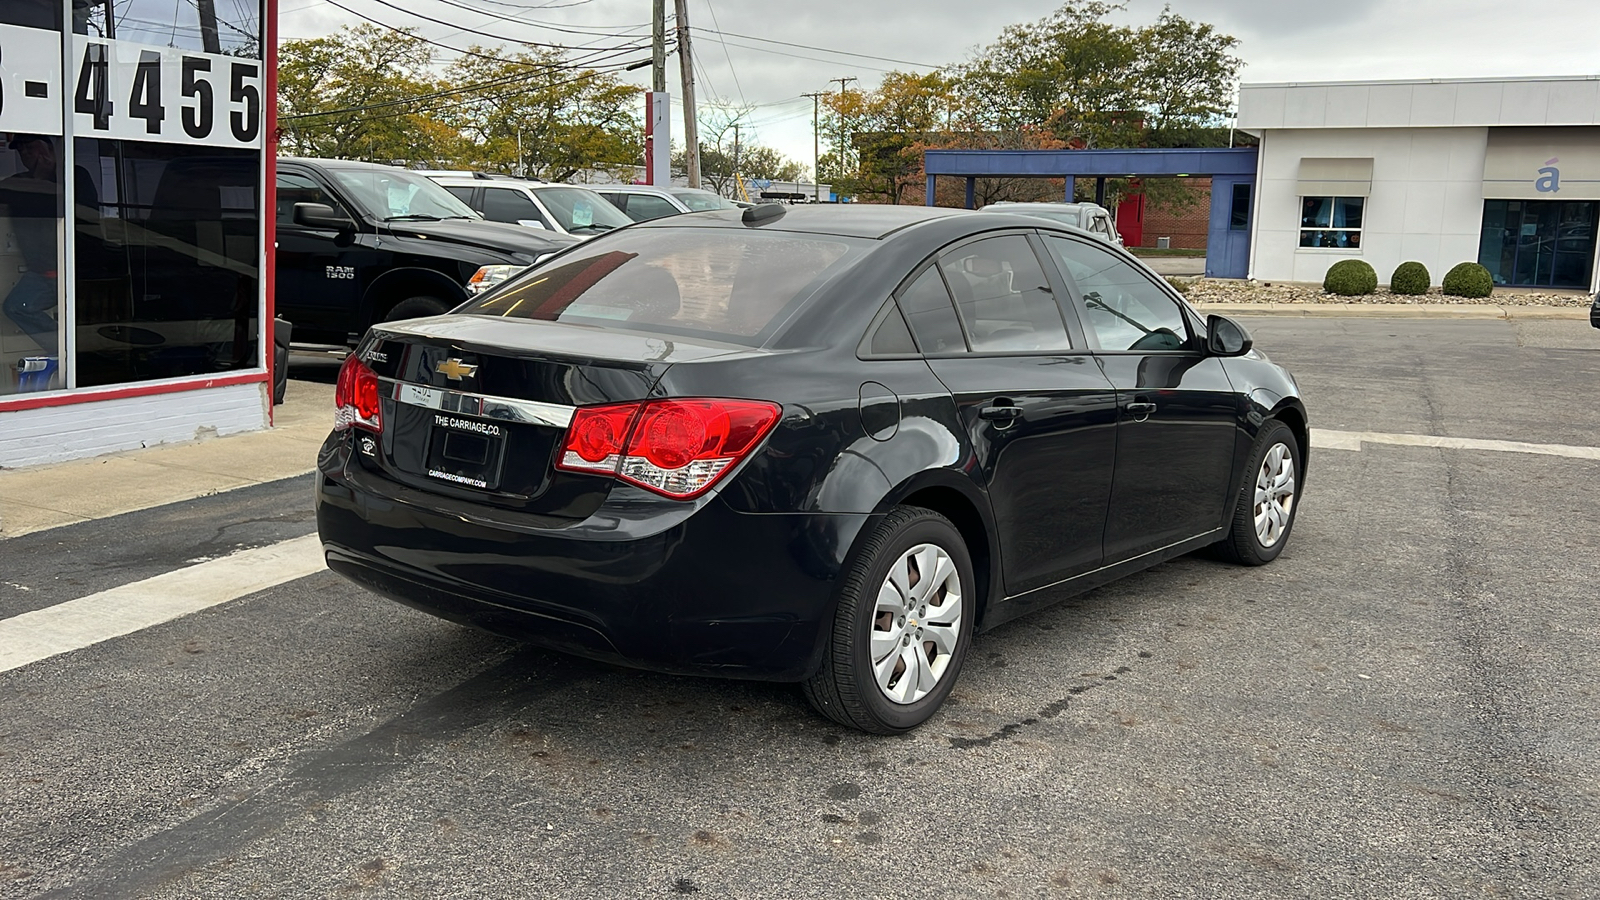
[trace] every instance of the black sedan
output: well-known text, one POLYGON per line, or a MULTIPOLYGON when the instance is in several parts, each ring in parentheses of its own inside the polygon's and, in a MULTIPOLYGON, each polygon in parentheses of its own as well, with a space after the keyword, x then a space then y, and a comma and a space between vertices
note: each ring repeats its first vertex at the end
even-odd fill
POLYGON ((994 214, 901 207, 769 207, 678 216, 621 229, 564 251, 445 316, 374 326, 347 361, 337 383, 337 422, 318 459, 317 517, 329 567, 376 592, 440 616, 575 654, 664 671, 801 682, 815 708, 844 724, 884 734, 925 722, 950 692, 977 630, 1202 547, 1254 566, 1277 558, 1288 541, 1306 472, 1307 418, 1292 376, 1254 350, 1244 328, 1217 315, 1205 320, 1127 253, 1074 229, 994 214))

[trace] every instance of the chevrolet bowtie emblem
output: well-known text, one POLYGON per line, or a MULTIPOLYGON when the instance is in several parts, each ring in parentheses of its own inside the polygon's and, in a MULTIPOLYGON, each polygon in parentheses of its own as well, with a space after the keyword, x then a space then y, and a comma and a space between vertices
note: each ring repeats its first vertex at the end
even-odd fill
POLYGON ((445 375, 449 380, 460 381, 465 377, 469 377, 475 374, 478 366, 466 364, 461 360, 453 358, 445 361, 436 366, 436 371, 445 375))

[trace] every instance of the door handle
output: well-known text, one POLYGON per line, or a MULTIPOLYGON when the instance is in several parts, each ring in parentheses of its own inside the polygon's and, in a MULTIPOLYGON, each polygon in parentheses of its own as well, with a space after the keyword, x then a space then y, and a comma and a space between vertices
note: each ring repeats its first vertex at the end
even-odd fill
POLYGON ((1129 414, 1135 417, 1135 422, 1142 422, 1147 420, 1149 416, 1155 412, 1157 408, 1156 403, 1140 401, 1127 404, 1126 409, 1129 414))
POLYGON ((988 420, 995 420, 1008 423, 1021 417, 1024 412, 1022 408, 1012 405, 1004 398, 999 398, 994 405, 982 407, 979 411, 980 418, 988 420))

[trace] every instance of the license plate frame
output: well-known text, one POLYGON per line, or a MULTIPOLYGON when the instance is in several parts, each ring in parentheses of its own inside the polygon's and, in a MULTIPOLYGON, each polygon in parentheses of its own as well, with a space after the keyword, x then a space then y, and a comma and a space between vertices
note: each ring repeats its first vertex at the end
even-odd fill
POLYGON ((489 491, 499 490, 509 428, 503 423, 487 422, 451 414, 433 413, 426 457, 426 473, 428 477, 459 486, 489 491))

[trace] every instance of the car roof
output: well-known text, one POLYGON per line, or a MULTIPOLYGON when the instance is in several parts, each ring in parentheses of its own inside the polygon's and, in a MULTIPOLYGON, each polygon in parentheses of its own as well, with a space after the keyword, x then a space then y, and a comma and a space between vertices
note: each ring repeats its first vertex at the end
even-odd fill
POLYGON ((1087 208, 1096 209, 1106 209, 1095 202, 1083 201, 1067 202, 1063 201, 998 201, 983 208, 1024 206, 1033 207, 1049 207, 1074 210, 1087 208))
POLYGON ((427 173, 393 166, 355 160, 293 157, 280 157, 278 163, 300 163, 334 169, 374 169, 388 171, 407 171, 420 176, 427 173))
POLYGON ((671 196, 671 191, 662 187, 651 185, 619 183, 583 185, 593 191, 607 191, 629 193, 645 193, 671 196))
POLYGON ((963 216, 977 215, 973 211, 939 207, 862 204, 821 204, 783 207, 785 211, 782 215, 755 224, 744 222, 745 209, 708 211, 645 221, 632 226, 636 228, 706 227, 757 227, 763 230, 823 234, 880 239, 905 228, 925 222, 963 216))

